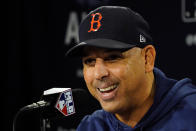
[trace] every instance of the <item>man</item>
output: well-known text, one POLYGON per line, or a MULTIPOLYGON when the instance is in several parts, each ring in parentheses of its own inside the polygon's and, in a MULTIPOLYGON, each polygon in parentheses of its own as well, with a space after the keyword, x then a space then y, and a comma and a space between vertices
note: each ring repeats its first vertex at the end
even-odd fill
POLYGON ((89 91, 100 103, 103 109, 96 111, 91 115, 86 116, 81 122, 77 129, 79 131, 129 131, 133 130, 158 131, 196 131, 196 87, 191 84, 191 80, 187 78, 179 81, 168 78, 159 69, 154 67, 156 53, 151 36, 150 36, 148 23, 137 13, 126 7, 112 6, 104 6, 96 9, 89 13, 85 19, 81 23, 79 31, 79 35, 80 43, 68 51, 67 56, 81 56, 83 63, 83 72, 85 81, 89 91))

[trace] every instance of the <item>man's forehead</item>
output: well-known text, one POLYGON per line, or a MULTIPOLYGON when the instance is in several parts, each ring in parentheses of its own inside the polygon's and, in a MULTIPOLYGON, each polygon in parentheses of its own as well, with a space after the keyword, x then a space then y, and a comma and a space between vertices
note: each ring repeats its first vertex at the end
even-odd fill
POLYGON ((95 54, 100 54, 101 53, 106 54, 109 53, 107 54, 114 52, 118 53, 122 53, 123 52, 119 50, 115 50, 103 48, 98 47, 86 46, 88 47, 84 47, 82 51, 82 55, 83 57, 95 54))

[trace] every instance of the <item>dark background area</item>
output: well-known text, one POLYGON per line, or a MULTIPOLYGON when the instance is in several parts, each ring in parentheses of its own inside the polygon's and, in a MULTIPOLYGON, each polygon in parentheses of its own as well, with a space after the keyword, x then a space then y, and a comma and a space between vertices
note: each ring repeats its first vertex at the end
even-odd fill
MULTIPOLYGON (((12 0, 8 2, 8 67, 7 80, 3 89, 3 126, 5 131, 11 131, 14 116, 20 108, 24 106, 40 100, 43 91, 55 87, 60 87, 79 88, 86 89, 84 81, 82 77, 81 70, 82 69, 80 60, 76 58, 72 59, 65 57, 65 53, 70 47, 74 46, 77 41, 76 37, 74 37, 68 42, 65 41, 68 34, 68 28, 73 32, 77 31, 77 26, 69 27, 73 24, 69 24, 70 20, 76 23, 72 25, 78 25, 82 18, 82 14, 88 13, 90 10, 102 5, 120 5, 129 7, 138 12, 149 22, 156 49, 157 49, 156 67, 160 68, 168 76, 179 80, 185 77, 188 77, 192 79, 194 84, 196 84, 196 64, 195 60, 196 54, 196 19, 193 15, 196 9, 196 4, 195 0, 147 0, 149 1, 141 0, 70 0, 72 1, 60 0, 12 0), (185 12, 183 12, 183 7, 185 7, 185 12), (182 2, 187 3, 185 6, 182 2)), ((40 130, 40 116, 36 113, 29 113, 23 114, 18 120, 17 126, 20 131, 36 131, 40 130)), ((53 131, 65 131, 75 129, 75 127, 70 127, 70 123, 75 121, 70 118, 66 120, 64 118, 52 121, 53 131)))

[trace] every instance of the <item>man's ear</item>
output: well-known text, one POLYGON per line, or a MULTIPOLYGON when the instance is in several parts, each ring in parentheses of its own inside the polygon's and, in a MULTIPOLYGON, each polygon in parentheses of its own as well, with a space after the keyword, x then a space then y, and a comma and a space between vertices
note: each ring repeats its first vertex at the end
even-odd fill
POLYGON ((145 57, 145 70, 146 72, 150 72, 153 71, 154 66, 155 62, 156 55, 156 51, 153 45, 149 45, 145 46, 142 50, 143 50, 143 53, 145 57))

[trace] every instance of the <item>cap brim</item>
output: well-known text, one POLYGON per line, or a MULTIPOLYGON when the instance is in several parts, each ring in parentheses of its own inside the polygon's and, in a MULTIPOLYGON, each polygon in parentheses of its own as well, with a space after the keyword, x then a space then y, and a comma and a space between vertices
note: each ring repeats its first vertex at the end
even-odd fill
POLYGON ((92 39, 82 42, 68 50, 66 54, 66 56, 82 56, 83 47, 89 46, 102 48, 114 50, 124 50, 132 48, 136 46, 137 45, 132 44, 128 44, 123 42, 118 41, 109 39, 92 39))

